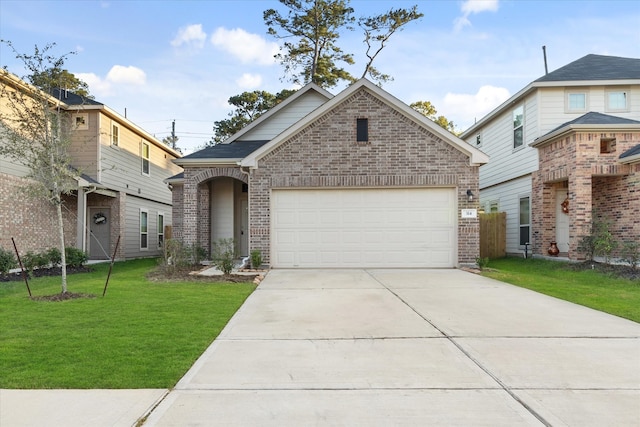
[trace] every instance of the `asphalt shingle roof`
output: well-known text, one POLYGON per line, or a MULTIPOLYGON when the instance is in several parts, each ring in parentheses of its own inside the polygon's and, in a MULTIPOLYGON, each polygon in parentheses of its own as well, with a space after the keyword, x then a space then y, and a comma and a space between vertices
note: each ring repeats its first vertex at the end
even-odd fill
POLYGON ((69 91, 61 89, 56 88, 51 91, 51 95, 56 98, 68 105, 105 105, 92 99, 81 96, 69 91))
POLYGON ((218 158, 223 159, 243 158, 264 145, 270 141, 266 140, 260 140, 258 141, 235 141, 229 144, 225 144, 223 143, 208 147, 183 157, 182 159, 214 159, 218 158))
POLYGON ((626 151, 619 156, 620 159, 627 158, 625 157, 630 157, 636 155, 640 155, 640 144, 639 144, 626 151))
POLYGON ((640 79, 640 59, 589 54, 558 69, 534 81, 536 82, 598 80, 611 80, 640 79))
POLYGON ((538 139, 543 138, 548 135, 557 131, 558 130, 571 125, 601 125, 605 127, 608 125, 629 124, 637 124, 640 128, 640 121, 594 112, 589 112, 571 121, 561 124, 538 139))

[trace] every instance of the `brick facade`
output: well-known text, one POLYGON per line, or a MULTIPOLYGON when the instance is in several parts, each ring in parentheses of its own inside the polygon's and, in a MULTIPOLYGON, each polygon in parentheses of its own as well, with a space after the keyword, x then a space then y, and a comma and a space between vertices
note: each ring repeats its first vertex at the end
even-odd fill
MULTIPOLYGON (((270 258, 270 192, 271 188, 418 187, 454 187, 458 189, 458 208, 477 208, 477 199, 470 203, 465 195, 468 188, 478 195, 478 168, 469 166, 469 158, 451 145, 416 124, 365 91, 360 91, 306 127, 260 160, 258 168, 252 171, 250 179, 250 249, 260 249, 267 264, 270 258), (368 118, 369 128, 369 140, 367 144, 356 143, 356 118, 368 118)), ((458 218, 458 264, 474 264, 479 253, 478 220, 458 218)))
MULTIPOLYGON (((0 173, 0 224, 0 247, 13 252, 12 238, 14 239, 20 253, 23 254, 29 251, 38 252, 59 247, 58 226, 57 214, 54 206, 44 201, 30 197, 25 191, 25 187, 28 183, 27 179, 0 173)), ((75 246, 76 236, 77 201, 75 196, 64 196, 63 210, 65 241, 67 246, 75 246)))
POLYGON ((184 167, 184 183, 173 185, 174 237, 188 244, 198 244, 205 248, 210 248, 210 180, 220 177, 232 177, 249 185, 249 250, 261 250, 265 264, 270 264, 271 190, 277 188, 364 188, 448 187, 456 189, 458 214, 458 265, 474 265, 479 254, 479 219, 460 219, 460 209, 478 208, 478 166, 471 166, 467 155, 366 91, 361 89, 325 114, 309 124, 258 161, 258 167, 251 170, 248 176, 238 167, 184 167), (356 142, 356 118, 368 118, 368 143, 356 142), (466 193, 469 188, 476 196, 470 203, 466 193))
POLYGON ((640 218, 637 214, 640 209, 640 165, 624 165, 619 163, 618 158, 620 154, 640 143, 640 132, 574 132, 550 141, 539 148, 539 170, 533 174, 532 208, 533 248, 534 253, 545 254, 550 242, 556 238, 556 217, 555 194, 559 188, 568 189, 570 234, 568 257, 574 259, 584 259, 584 255, 577 252, 580 237, 588 233, 592 222, 592 212, 613 221, 612 233, 619 242, 640 240, 640 218), (615 149, 610 152, 601 152, 601 139, 615 139, 615 149))

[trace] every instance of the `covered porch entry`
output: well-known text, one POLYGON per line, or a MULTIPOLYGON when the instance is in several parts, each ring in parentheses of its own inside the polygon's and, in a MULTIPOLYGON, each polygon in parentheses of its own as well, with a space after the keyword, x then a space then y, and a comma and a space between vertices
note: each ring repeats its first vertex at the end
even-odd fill
POLYGON ((249 255, 248 234, 248 184, 232 177, 222 176, 211 179, 205 183, 209 201, 208 218, 201 218, 201 221, 208 221, 210 231, 207 247, 210 252, 213 248, 213 244, 221 239, 233 239, 235 243, 236 255, 243 257, 249 255))

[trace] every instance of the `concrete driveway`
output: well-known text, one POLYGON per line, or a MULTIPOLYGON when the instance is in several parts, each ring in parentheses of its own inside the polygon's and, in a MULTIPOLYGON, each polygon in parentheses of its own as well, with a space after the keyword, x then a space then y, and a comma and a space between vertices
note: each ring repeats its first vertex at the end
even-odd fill
POLYGON ((149 415, 144 426, 396 426, 400 425, 423 426, 640 426, 640 324, 458 270, 273 270, 232 319, 222 333, 166 398, 149 415))

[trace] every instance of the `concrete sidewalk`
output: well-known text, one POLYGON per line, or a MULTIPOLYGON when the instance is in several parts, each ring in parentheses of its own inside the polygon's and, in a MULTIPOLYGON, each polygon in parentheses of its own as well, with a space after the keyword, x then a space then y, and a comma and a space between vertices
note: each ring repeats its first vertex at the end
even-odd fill
POLYGON ((640 328, 639 324, 459 270, 273 270, 244 304, 214 343, 149 416, 144 426, 299 426, 303 425, 422 426, 517 426, 521 425, 586 426, 640 426, 640 328))

